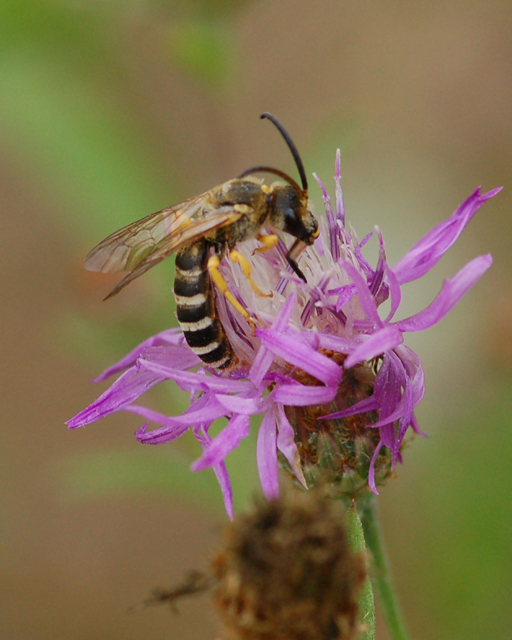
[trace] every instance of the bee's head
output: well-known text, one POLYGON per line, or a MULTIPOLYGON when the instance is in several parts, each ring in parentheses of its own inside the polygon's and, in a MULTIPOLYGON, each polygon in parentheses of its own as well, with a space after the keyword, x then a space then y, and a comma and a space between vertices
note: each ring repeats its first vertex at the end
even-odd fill
POLYGON ((312 245, 319 234, 318 223, 316 219, 308 209, 307 193, 297 187, 290 184, 276 183, 271 188, 270 194, 272 199, 270 209, 269 223, 274 227, 291 235, 307 245, 312 245))
POLYGON ((269 223, 274 227, 291 235, 306 245, 312 245, 319 234, 318 222, 308 208, 308 184, 303 164, 297 149, 287 132, 274 115, 267 113, 262 113, 261 118, 269 119, 276 127, 282 135, 290 150, 295 161, 301 179, 302 189, 292 178, 282 171, 269 167, 264 166, 254 167, 242 173, 239 178, 258 171, 270 172, 284 179, 288 184, 276 183, 270 188, 270 201, 269 223))

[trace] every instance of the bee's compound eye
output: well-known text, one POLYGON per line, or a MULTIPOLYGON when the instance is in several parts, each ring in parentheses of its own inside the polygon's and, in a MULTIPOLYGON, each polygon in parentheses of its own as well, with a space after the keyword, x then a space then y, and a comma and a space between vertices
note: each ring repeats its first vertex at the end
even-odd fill
POLYGON ((284 209, 285 231, 291 235, 297 238, 302 238, 308 234, 301 219, 296 210, 290 208, 284 209))
POLYGON ((312 244, 314 240, 313 234, 317 229, 317 224, 316 220, 310 212, 306 210, 297 191, 289 185, 284 185, 277 187, 274 193, 274 204, 273 209, 278 228, 308 244, 312 244))

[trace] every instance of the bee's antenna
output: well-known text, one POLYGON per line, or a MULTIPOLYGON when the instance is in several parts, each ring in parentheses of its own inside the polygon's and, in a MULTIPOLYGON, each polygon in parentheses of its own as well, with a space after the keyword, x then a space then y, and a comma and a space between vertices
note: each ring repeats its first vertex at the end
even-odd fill
POLYGON ((308 185, 305 170, 298 151, 290 136, 278 119, 272 114, 266 112, 260 115, 260 119, 269 119, 276 127, 282 135, 290 150, 294 159, 299 172, 303 188, 304 195, 307 195, 308 185))

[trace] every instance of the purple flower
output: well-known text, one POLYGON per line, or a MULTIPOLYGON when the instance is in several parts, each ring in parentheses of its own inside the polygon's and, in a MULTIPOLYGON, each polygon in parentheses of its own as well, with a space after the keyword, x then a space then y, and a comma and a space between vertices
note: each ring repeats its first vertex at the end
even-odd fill
POLYGON ((215 295, 220 318, 239 361, 235 369, 223 374, 209 369, 192 353, 179 330, 171 329, 148 339, 97 379, 124 372, 93 404, 66 423, 75 429, 121 409, 137 413, 147 422, 135 433, 140 443, 157 444, 173 441, 190 428, 204 451, 191 467, 195 472, 212 466, 219 481, 228 514, 232 517, 232 493, 224 459, 249 433, 251 415, 263 415, 257 442, 257 460, 262 489, 268 498, 278 496, 278 458, 303 486, 314 479, 314 467, 331 468, 331 479, 344 480, 343 491, 361 490, 360 479, 377 494, 376 486, 402 458, 401 447, 408 429, 420 433, 413 411, 424 395, 424 375, 419 357, 403 343, 405 332, 424 330, 440 321, 493 263, 490 254, 476 257, 445 283, 431 305, 407 319, 393 321, 401 300, 401 285, 425 275, 454 243, 479 206, 499 192, 499 188, 482 195, 477 188, 447 220, 435 226, 393 268, 388 265, 382 233, 376 228, 380 254, 374 269, 362 255, 370 235, 359 241, 353 229, 346 225, 340 178, 340 156, 338 150, 335 176, 336 198, 334 210, 323 183, 316 177, 322 190, 326 216, 320 220, 321 233, 316 245, 305 250, 299 263, 308 283, 297 278, 286 265, 286 245, 281 241, 273 250, 253 256, 258 241, 249 241, 237 247, 253 264, 253 278, 264 292, 273 292, 272 298, 257 295, 237 265, 225 259, 220 269, 230 288, 256 321, 256 331, 219 295, 215 295), (135 403, 149 387, 169 379, 190 393, 190 407, 180 416, 168 416, 135 403), (217 418, 227 418, 226 427, 212 440, 208 430, 217 418), (388 299, 390 310, 384 318, 379 313, 380 304, 388 299), (148 432, 149 421, 160 426, 148 432))

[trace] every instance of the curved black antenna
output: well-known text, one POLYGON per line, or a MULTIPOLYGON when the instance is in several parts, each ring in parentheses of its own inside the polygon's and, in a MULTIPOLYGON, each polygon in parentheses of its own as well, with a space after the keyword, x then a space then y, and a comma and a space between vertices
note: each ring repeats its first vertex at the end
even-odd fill
POLYGON ((263 166, 256 166, 242 172, 242 173, 237 176, 238 179, 244 178, 246 176, 252 173, 261 172, 272 173, 282 178, 288 182, 300 195, 303 191, 295 181, 287 174, 277 169, 271 167, 263 166))
POLYGON ((305 170, 298 151, 290 136, 276 117, 272 114, 266 112, 260 115, 260 119, 269 119, 276 127, 282 135, 290 150, 294 159, 300 175, 304 193, 307 195, 308 185, 305 170))

